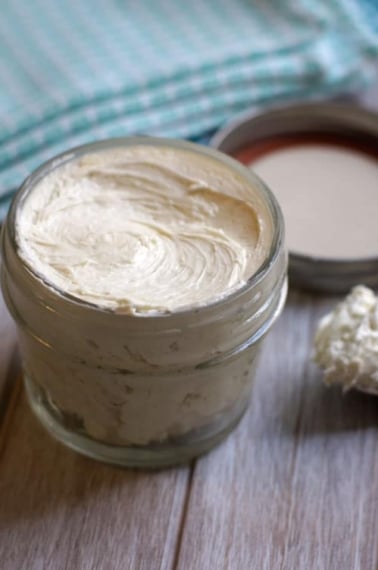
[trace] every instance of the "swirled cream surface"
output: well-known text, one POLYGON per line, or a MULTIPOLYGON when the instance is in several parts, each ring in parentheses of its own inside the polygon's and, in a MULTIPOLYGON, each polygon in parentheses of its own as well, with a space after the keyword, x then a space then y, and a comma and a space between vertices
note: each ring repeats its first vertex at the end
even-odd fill
POLYGON ((256 271, 267 257, 272 241, 272 221, 266 206, 252 184, 240 174, 214 158, 178 148, 163 146, 135 145, 88 154, 56 168, 35 186, 24 202, 16 221, 17 240, 21 257, 38 275, 60 290, 102 307, 133 314, 170 312, 197 304, 205 304, 221 297, 244 284, 256 271))

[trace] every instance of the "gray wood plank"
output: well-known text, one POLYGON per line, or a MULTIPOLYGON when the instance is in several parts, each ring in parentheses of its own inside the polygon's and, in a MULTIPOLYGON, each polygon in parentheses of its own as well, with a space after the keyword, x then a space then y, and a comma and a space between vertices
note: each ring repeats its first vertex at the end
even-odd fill
POLYGON ((261 569, 371 570, 378 566, 378 399, 354 392, 344 396, 336 389, 326 389, 321 383, 321 374, 310 361, 312 336, 317 319, 335 300, 313 300, 309 295, 292 293, 284 313, 266 342, 253 392, 250 410, 235 433, 221 446, 211 454, 197 462, 178 557, 178 570, 216 569, 244 570, 261 569))
POLYGON ((22 392, 15 407, 0 461, 0 553, 1 567, 5 570, 128 570, 149 570, 168 569, 172 567, 186 492, 189 468, 172 469, 164 472, 140 472, 113 468, 82 457, 66 449, 60 444, 52 440, 32 416, 22 392))

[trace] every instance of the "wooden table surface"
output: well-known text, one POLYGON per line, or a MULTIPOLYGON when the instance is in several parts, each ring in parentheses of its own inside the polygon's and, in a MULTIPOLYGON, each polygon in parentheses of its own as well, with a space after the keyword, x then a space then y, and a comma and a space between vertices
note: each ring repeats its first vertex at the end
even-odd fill
POLYGON ((312 338, 316 321, 336 300, 291 292, 284 313, 266 340, 248 412, 233 434, 213 452, 185 467, 156 472, 118 469, 81 457, 50 438, 29 410, 22 387, 13 325, 0 301, 0 570, 169 570, 273 570, 277 569, 300 570, 375 570, 378 566, 378 398, 355 393, 343 396, 339 390, 323 388, 320 373, 310 360, 312 338))
MULTIPOLYGON (((53 440, 33 416, 25 400, 14 330, 0 294, 0 570, 378 570, 378 398, 354 392, 343 396, 340 390, 323 387, 320 373, 310 359, 312 338, 318 318, 334 305, 338 298, 315 297, 305 293, 291 292, 284 312, 265 342, 249 410, 235 431, 215 451, 185 467, 156 472, 118 469, 79 456, 53 440)), ((378 109, 378 88, 378 83, 358 102, 378 109)))

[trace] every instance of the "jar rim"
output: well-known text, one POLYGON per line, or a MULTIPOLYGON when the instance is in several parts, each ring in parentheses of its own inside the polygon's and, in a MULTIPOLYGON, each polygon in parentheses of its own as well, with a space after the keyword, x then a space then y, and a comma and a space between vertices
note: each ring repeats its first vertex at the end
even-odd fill
POLYGON ((204 303, 194 303, 170 312, 137 313, 131 316, 146 319, 169 318, 191 313, 197 310, 210 310, 228 302, 232 302, 259 283, 269 271, 278 256, 284 241, 284 220, 281 208, 273 193, 263 181, 252 171, 231 157, 213 148, 207 147, 188 141, 143 135, 145 136, 133 136, 108 138, 74 147, 50 158, 34 170, 23 182, 13 198, 3 229, 8 229, 9 240, 18 258, 27 272, 66 302, 97 312, 110 313, 124 317, 130 315, 97 305, 66 292, 55 285, 28 265, 20 255, 16 235, 16 220, 17 214, 27 196, 42 178, 57 168, 84 155, 117 147, 143 145, 182 149, 205 155, 222 163, 236 171, 254 186, 267 207, 272 218, 273 226, 273 233, 269 251, 264 261, 244 284, 219 297, 204 303))

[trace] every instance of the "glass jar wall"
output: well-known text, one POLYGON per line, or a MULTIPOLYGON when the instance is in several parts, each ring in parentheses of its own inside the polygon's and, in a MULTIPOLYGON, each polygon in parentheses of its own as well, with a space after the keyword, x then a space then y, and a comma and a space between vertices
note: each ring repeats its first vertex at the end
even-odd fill
POLYGON ((286 255, 284 249, 282 216, 274 197, 254 175, 231 159, 215 151, 183 142, 143 139, 143 144, 176 146, 209 155, 242 174, 259 194, 272 218, 274 230, 269 255, 261 267, 244 286, 214 302, 164 314, 129 315, 103 309, 57 290, 26 266, 18 251, 15 220, 25 198, 42 178, 58 165, 90 152, 138 143, 140 137, 105 141, 84 146, 45 164, 26 180, 13 203, 2 233, 2 285, 6 303, 18 326, 26 389, 32 409, 50 432, 65 444, 86 455, 120 465, 146 467, 165 466, 187 461, 205 452, 222 440, 238 422, 247 407, 261 342, 281 311, 286 297, 286 255))

